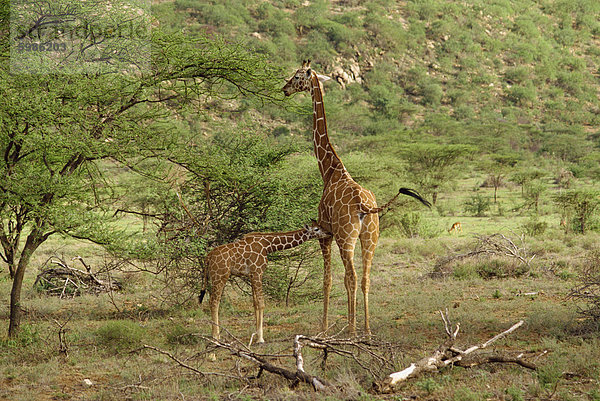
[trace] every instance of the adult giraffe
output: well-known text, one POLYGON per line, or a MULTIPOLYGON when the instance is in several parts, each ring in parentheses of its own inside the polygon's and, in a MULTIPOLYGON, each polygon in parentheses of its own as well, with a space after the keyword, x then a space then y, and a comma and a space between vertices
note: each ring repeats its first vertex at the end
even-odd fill
POLYGON ((386 208, 402 193, 416 198, 427 206, 431 205, 413 190, 401 188, 397 195, 383 207, 378 208, 374 194, 361 186, 353 180, 329 141, 323 99, 322 83, 330 79, 314 72, 310 67, 310 60, 304 62, 283 88, 284 95, 289 96, 298 92, 307 91, 311 93, 313 106, 313 140, 314 150, 324 184, 323 194, 318 209, 320 227, 331 233, 333 237, 323 238, 319 240, 324 260, 324 293, 323 330, 328 329, 328 315, 329 299, 332 282, 331 263, 331 249, 332 239, 336 240, 345 269, 345 277, 344 281, 347 293, 348 309, 348 329, 351 335, 356 333, 356 305, 357 277, 353 261, 356 242, 360 238, 362 255, 363 273, 361 286, 364 298, 365 322, 365 332, 370 335, 368 297, 370 286, 370 270, 379 235, 379 218, 377 213, 386 208))

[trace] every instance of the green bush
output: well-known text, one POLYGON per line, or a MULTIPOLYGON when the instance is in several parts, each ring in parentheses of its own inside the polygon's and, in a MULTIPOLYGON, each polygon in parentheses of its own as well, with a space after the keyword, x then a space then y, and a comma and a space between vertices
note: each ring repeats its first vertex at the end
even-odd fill
POLYGON ((525 86, 521 85, 514 85, 506 90, 507 99, 516 104, 521 106, 533 104, 536 101, 537 97, 536 91, 534 87, 529 85, 525 86))
POLYGON ((490 258, 481 261, 475 265, 477 274, 482 278, 487 279, 513 277, 519 277, 526 273, 529 270, 527 266, 514 260, 512 260, 501 258, 490 258))
POLYGON ((524 391, 519 388, 513 385, 505 390, 506 395, 510 398, 507 399, 510 401, 524 401, 524 391))
POLYGON ((454 395, 454 401, 482 401, 488 399, 485 395, 474 391, 466 387, 462 387, 457 390, 454 395))
MULTIPOLYGON (((420 212, 408 212, 398 216, 392 216, 393 221, 392 224, 399 228, 400 234, 408 238, 418 237, 427 238, 433 238, 439 236, 442 231, 439 227, 432 222, 425 220, 420 212)), ((389 222, 385 222, 386 226, 389 222)))
POLYGON ((419 230, 419 226, 421 222, 422 217, 420 213, 411 212, 405 213, 400 216, 399 221, 399 227, 401 232, 405 237, 410 238, 418 236, 419 230))
POLYGON ((505 80, 511 83, 521 84, 527 81, 530 77, 530 72, 528 68, 524 66, 519 66, 517 67, 513 67, 504 72, 504 76, 505 80))
POLYGON ((541 387, 548 390, 553 389, 558 381, 560 380, 563 373, 563 369, 564 367, 557 363, 541 365, 536 371, 536 377, 541 387))
POLYGON ((485 197, 478 193, 478 194, 474 195, 468 200, 464 204, 465 211, 474 215, 477 217, 481 217, 485 216, 485 213, 490 210, 491 202, 489 198, 485 197))
POLYGON ((533 237, 541 235, 545 232, 548 226, 548 222, 540 221, 537 216, 533 216, 525 223, 524 223, 522 227, 525 234, 533 237))
POLYGON ((143 329, 137 323, 127 320, 116 320, 114 321, 110 321, 97 329, 95 333, 96 341, 98 345, 117 351, 138 346, 141 344, 143 333, 143 329))
POLYGON ((430 106, 436 106, 440 105, 443 95, 443 91, 440 85, 436 83, 432 82, 426 82, 421 85, 420 90, 422 97, 422 104, 430 106))

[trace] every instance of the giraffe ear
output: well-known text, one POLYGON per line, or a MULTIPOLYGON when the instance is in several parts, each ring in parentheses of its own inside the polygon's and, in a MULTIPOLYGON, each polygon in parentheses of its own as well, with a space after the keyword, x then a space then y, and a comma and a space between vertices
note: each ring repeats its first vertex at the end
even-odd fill
POLYGON ((309 78, 310 78, 312 74, 312 70, 309 66, 309 68, 307 68, 306 73, 306 77, 309 78))
POLYGON ((311 223, 313 226, 317 226, 317 221, 313 219, 311 219, 311 223))
POLYGON ((316 74, 318 79, 321 83, 327 82, 327 81, 331 80, 331 78, 327 76, 319 74, 316 74))

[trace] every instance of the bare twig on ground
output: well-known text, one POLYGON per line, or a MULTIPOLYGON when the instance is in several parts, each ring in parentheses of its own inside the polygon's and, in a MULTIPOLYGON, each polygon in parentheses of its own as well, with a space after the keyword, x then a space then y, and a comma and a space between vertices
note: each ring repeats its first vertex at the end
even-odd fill
POLYGON ((132 354, 141 350, 151 350, 166 356, 175 362, 180 366, 193 372, 198 375, 202 377, 211 376, 219 376, 228 378, 230 379, 243 380, 247 379, 242 376, 238 376, 230 375, 218 372, 208 372, 202 371, 184 362, 169 352, 161 349, 154 346, 144 344, 143 346, 135 350, 131 351, 132 354))
POLYGON ((68 347, 65 336, 67 331, 66 326, 71 320, 72 314, 71 314, 64 323, 60 323, 58 320, 54 319, 54 323, 58 326, 58 331, 59 349, 58 347, 59 354, 63 355, 68 358, 68 347))

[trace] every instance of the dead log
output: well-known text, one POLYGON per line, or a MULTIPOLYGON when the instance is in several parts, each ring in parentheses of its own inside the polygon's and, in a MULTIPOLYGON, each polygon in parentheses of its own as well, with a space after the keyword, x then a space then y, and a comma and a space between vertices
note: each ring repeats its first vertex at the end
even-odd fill
POLYGON ((460 329, 459 323, 453 328, 447 312, 440 312, 448 339, 434 351, 432 355, 413 363, 408 367, 401 371, 390 374, 387 378, 380 382, 375 384, 375 387, 378 392, 385 393, 393 392, 400 384, 425 372, 437 371, 450 365, 466 367, 471 367, 487 363, 495 362, 506 363, 514 363, 532 370, 536 370, 536 365, 524 359, 524 352, 515 357, 511 357, 504 354, 496 353, 485 355, 471 355, 475 352, 486 348, 491 344, 508 335, 523 325, 524 321, 519 321, 508 329, 498 334, 482 344, 475 345, 470 347, 465 350, 458 349, 455 345, 456 339, 460 329))

